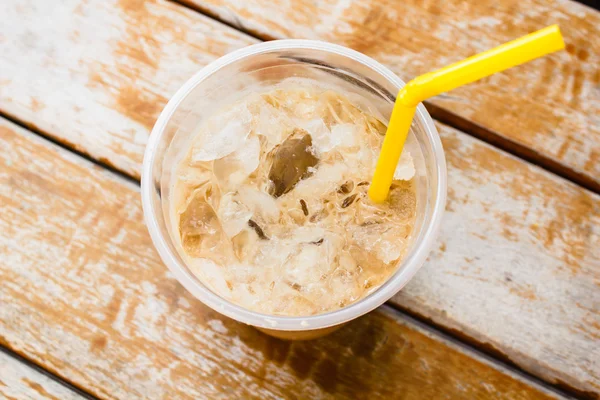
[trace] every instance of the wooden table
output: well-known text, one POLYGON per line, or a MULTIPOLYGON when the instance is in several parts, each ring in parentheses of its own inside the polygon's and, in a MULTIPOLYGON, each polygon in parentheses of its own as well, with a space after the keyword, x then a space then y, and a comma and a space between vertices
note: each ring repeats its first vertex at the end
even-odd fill
POLYGON ((600 398, 600 12, 567 0, 394 1, 390 0, 320 0, 284 1, 258 0, 3 0, 0 4, 0 350, 0 398, 78 398, 214 398, 485 399, 600 398), (553 23, 559 23, 566 38, 567 50, 436 98, 426 104, 442 136, 448 162, 449 201, 440 237, 426 264, 405 289, 385 305, 326 338, 307 342, 283 342, 223 317, 198 302, 179 285, 157 256, 143 223, 138 184, 142 154, 153 122, 171 94, 198 69, 227 52, 262 40, 287 37, 321 39, 355 48, 386 64, 404 80, 553 23))

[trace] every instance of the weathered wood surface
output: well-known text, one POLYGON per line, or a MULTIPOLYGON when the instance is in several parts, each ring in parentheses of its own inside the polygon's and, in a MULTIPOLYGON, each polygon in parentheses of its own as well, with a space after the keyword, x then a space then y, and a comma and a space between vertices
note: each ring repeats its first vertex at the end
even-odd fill
POLYGON ((83 399, 83 397, 64 386, 54 381, 41 373, 10 356, 0 350, 0 398, 8 400, 23 400, 27 399, 36 400, 70 400, 83 399))
POLYGON ((0 2, 2 21, 0 25, 0 111, 33 126, 69 146, 135 176, 139 176, 139 168, 149 131, 168 98, 192 75, 209 62, 232 50, 256 42, 249 37, 179 5, 166 1, 120 0, 96 0, 34 1, 8 0, 0 2))
POLYGON ((522 368, 555 384, 570 386, 597 398, 600 392, 600 197, 573 184, 438 123, 448 162, 448 202, 438 241, 425 266, 392 301, 407 309, 496 350, 522 368))
POLYGON ((484 129, 509 141, 534 150, 527 155, 547 163, 558 162, 567 173, 600 190, 600 89, 600 12, 572 1, 523 0, 466 2, 459 0, 444 1, 340 0, 313 1, 309 0, 283 2, 275 8, 270 0, 182 0, 233 25, 267 38, 301 38, 320 39, 348 46, 373 57, 388 66, 405 80, 446 65, 554 23, 558 23, 565 37, 567 50, 456 90, 430 101, 443 110, 444 118, 455 119, 448 112, 484 129))
POLYGON ((307 342, 286 342, 268 337, 254 329, 220 316, 193 298, 170 275, 153 248, 143 222, 138 187, 7 122, 0 122, 0 146, 9 151, 0 152, 0 233, 0 303, 0 343, 28 357, 41 366, 101 398, 358 398, 387 399, 402 394, 402 398, 543 399, 559 397, 480 357, 384 307, 319 340, 307 342))
MULTIPOLYGON (((409 310, 479 342, 493 346, 521 367, 553 383, 564 383, 574 389, 600 393, 598 338, 600 334, 599 295, 598 197, 444 126, 439 125, 448 152, 450 187, 450 201, 439 244, 426 266, 394 301, 409 310)), ((75 3, 63 2, 47 11, 41 1, 22 7, 13 1, 0 4, 0 9, 15 18, 22 18, 4 37, 21 37, 30 31, 56 45, 41 46, 26 58, 14 50, 7 59, 0 56, 3 68, 10 63, 18 66, 22 79, 2 74, 3 83, 0 104, 11 106, 12 114, 63 141, 72 141, 72 146, 136 176, 142 151, 151 123, 171 92, 206 61, 239 45, 252 42, 248 37, 184 10, 172 3, 122 1, 117 4, 89 0, 74 13, 78 26, 69 25, 66 16, 75 3), (142 105, 123 110, 119 104, 137 104, 119 100, 125 86, 111 79, 125 69, 131 75, 125 80, 140 96, 162 93, 142 105), (156 21, 174 19, 181 35, 176 52, 167 43, 172 34, 159 31, 156 21), (44 76, 44 81, 53 91, 36 89, 44 85, 24 85, 25 70, 30 67, 44 76), (85 93, 85 107, 67 107, 52 99, 77 95, 85 93), (97 30, 107 32, 133 45, 122 51, 118 40, 105 43, 94 36, 97 30), (51 29, 42 29, 46 14, 65 18, 65 23, 51 29), (160 67, 149 68, 144 57, 123 56, 141 53, 160 61, 160 67), (143 42, 127 39, 131 31, 147 33, 143 42), (83 59, 80 78, 71 80, 72 71, 83 59), (148 48, 147 43, 156 33, 162 45, 148 48), (57 66, 45 66, 43 61, 53 58, 65 61, 57 66), (93 79, 97 70, 102 65, 103 79, 93 79), (202 37, 213 37, 207 43, 202 37), (48 74, 44 68, 55 68, 48 74)))

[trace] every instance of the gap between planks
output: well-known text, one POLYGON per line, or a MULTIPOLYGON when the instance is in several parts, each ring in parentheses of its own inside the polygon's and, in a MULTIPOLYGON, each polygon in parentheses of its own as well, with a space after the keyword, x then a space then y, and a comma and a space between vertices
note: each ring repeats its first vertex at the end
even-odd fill
POLYGON ((98 160, 88 153, 77 148, 73 144, 64 142, 51 134, 40 129, 35 124, 26 122, 18 118, 1 111, 0 112, 0 117, 18 126, 43 138, 53 144, 61 148, 73 153, 86 160, 109 171, 123 179, 138 186, 140 185, 140 178, 137 174, 131 175, 125 173, 113 165, 105 159, 98 160))
POLYGON ((418 314, 396 304, 390 302, 386 302, 380 307, 390 313, 400 315, 406 320, 418 327, 456 345, 467 349, 477 356, 495 365, 503 368, 518 376, 528 382, 532 383, 563 397, 577 399, 594 399, 593 394, 589 395, 585 393, 571 390, 567 387, 563 387, 551 384, 519 367, 500 351, 488 344, 476 341, 456 330, 450 329, 436 323, 428 317, 418 314))
POLYGON ((84 389, 64 379, 58 375, 37 364, 33 361, 7 347, 0 341, 0 352, 22 364, 29 368, 30 368, 46 377, 56 383, 78 395, 86 399, 93 400, 100 400, 88 392, 84 389))
MULTIPOLYGON (((550 383, 524 370, 517 365, 506 355, 489 344, 478 341, 456 330, 446 328, 427 317, 418 314, 393 303, 387 302, 380 307, 390 314, 394 314, 411 322, 443 340, 447 340, 456 345, 479 356, 493 364, 515 374, 524 380, 563 397, 568 398, 593 399, 595 395, 579 391, 566 385, 550 383)), ((0 112, 0 117, 5 119, 60 148, 73 153, 91 163, 139 187, 139 178, 127 175, 114 167, 94 158, 55 139, 32 124, 28 124, 6 115, 0 112)), ((19 354, 8 348, 0 341, 0 350, 24 363, 64 386, 89 399, 97 400, 99 399, 82 388, 60 376, 58 371, 50 371, 25 356, 19 354)))
POLYGON ((401 315, 416 325, 420 326, 451 342, 464 346, 479 356, 504 368, 528 381, 568 398, 588 399, 593 400, 596 398, 594 393, 580 391, 565 384, 560 383, 556 384, 550 383, 535 375, 526 371, 515 363, 505 354, 491 344, 479 341, 455 329, 449 328, 437 323, 433 319, 415 312, 398 304, 390 302, 386 302, 382 307, 388 308, 401 315))
MULTIPOLYGON (((426 101, 425 105, 432 118, 447 125, 528 162, 594 193, 600 194, 600 183, 596 182, 590 177, 578 172, 572 168, 557 161, 526 146, 504 137, 480 125, 474 123, 452 112, 426 101)), ((233 14, 236 23, 231 23, 220 18, 210 10, 199 5, 183 0, 167 0, 199 13, 222 24, 261 41, 277 40, 277 38, 269 35, 260 33, 248 28, 233 14)))

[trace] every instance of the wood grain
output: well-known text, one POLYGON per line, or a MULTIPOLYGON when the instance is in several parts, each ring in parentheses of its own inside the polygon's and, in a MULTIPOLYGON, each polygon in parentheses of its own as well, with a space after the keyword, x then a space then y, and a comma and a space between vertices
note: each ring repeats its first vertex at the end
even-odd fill
POLYGON ((448 162, 448 202, 438 241, 425 266, 392 301, 402 307, 473 340, 494 352, 498 352, 524 369, 553 383, 573 388, 596 399, 600 391, 600 197, 560 178, 438 123, 448 162))
POLYGON ((117 0, 70 0, 60 1, 11 0, 0 2, 0 11, 3 21, 0 25, 0 111, 39 130, 70 147, 134 176, 139 176, 139 167, 149 132, 168 98, 192 75, 209 62, 226 53, 254 42, 250 37, 175 4, 165 1, 117 0))
POLYGON ((82 399, 84 398, 74 392, 14 358, 0 351, 0 398, 8 400, 23 400, 27 399, 36 400, 71 400, 82 399))
POLYGON ((353 322, 330 336, 310 342, 285 342, 266 336, 254 329, 219 315, 193 298, 172 278, 154 250, 143 222, 137 186, 0 119, 0 144, 14 151, 0 153, 0 232, 0 278, 4 284, 0 288, 0 342, 49 370, 101 398, 361 398, 384 399, 401 395, 405 399, 439 398, 464 399, 547 399, 559 397, 447 340, 385 307, 353 322))
MULTIPOLYGON (((463 334, 469 339, 496 349, 520 367, 551 382, 597 396, 600 391, 598 340, 600 335, 599 296, 600 262, 598 197, 439 123, 446 148, 449 165, 450 201, 439 244, 423 269, 394 302, 409 311, 463 334)), ((35 31, 38 46, 28 53, 20 51, 7 40, 1 41, 0 66, 12 74, 2 74, 0 108, 63 142, 137 177, 143 148, 149 129, 149 115, 155 116, 169 94, 205 62, 237 46, 252 42, 250 38, 171 3, 134 1, 106 2, 89 0, 85 2, 67 1, 48 6, 41 2, 19 3, 11 1, 0 4, 12 30, 3 31, 3 38, 16 38, 35 31), (97 31, 128 43, 139 43, 121 53, 151 52, 147 58, 160 60, 160 68, 150 70, 144 57, 118 56, 119 40, 101 40, 95 37, 97 31), (137 102, 119 100, 127 87, 123 81, 143 94, 161 93, 144 106, 132 107, 127 111, 119 105, 137 102), (175 37, 154 27, 162 19, 171 20, 181 36, 175 37), (145 29, 142 44, 130 38, 127 32, 145 29), (43 24, 46 14, 65 22, 60 24, 43 24), (110 77, 120 77, 120 68, 131 72, 117 83, 110 77), (148 47, 146 40, 153 40, 155 34, 160 45, 148 47), (101 72, 103 79, 92 79, 101 72)), ((91 265, 104 257, 100 246, 90 256, 81 254, 81 266, 89 256, 91 265)), ((128 234, 132 226, 114 224, 116 238, 128 234)), ((155 254, 143 249, 144 258, 154 259, 155 254)), ((138 198, 134 196, 122 201, 137 204, 138 198)), ((84 250, 75 246, 75 257, 84 250)), ((52 162, 47 160, 46 167, 52 170, 52 162)), ((30 249, 39 252, 39 243, 30 249)), ((112 210, 121 216, 124 210, 112 210)), ((131 284, 130 291, 140 291, 131 284)))
POLYGON ((600 191, 600 81, 600 12, 572 1, 522 0, 466 2, 459 0, 441 2, 434 0, 362 0, 288 1, 273 7, 270 0, 182 0, 230 24, 265 38, 306 38, 330 41, 356 49, 387 65, 402 78, 406 80, 555 23, 560 25, 568 48, 564 51, 513 69, 432 99, 434 114, 473 131, 505 146, 600 191))

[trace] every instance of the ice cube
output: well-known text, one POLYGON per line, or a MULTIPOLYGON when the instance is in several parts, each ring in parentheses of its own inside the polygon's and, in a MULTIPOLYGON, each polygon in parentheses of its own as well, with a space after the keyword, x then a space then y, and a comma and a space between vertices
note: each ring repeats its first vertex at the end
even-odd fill
POLYGON ((302 100, 295 103, 292 107, 292 112, 294 116, 305 120, 309 119, 315 115, 316 110, 316 106, 314 101, 302 101, 302 100))
POLYGON ((350 124, 346 123, 344 124, 338 124, 332 127, 331 132, 331 138, 332 148, 337 146, 346 147, 350 147, 356 145, 359 139, 357 136, 357 126, 354 124, 350 124))
POLYGON ((261 243, 257 243, 262 240, 251 229, 247 224, 237 235, 232 238, 232 244, 234 252, 238 260, 244 260, 247 262, 251 262, 254 258, 256 254, 259 250, 261 243))
POLYGON ((198 186, 207 182, 210 181, 212 174, 212 166, 210 162, 202 162, 198 163, 194 163, 194 165, 186 165, 185 168, 180 168, 177 172, 177 179, 182 182, 193 185, 198 186))
POLYGON ((241 147, 244 143, 251 130, 252 116, 244 103, 236 105, 226 112, 217 114, 217 115, 208 119, 201 129, 192 146, 191 153, 191 161, 194 162, 215 160, 226 156, 241 147))
POLYGON ((325 237, 326 233, 325 229, 318 227, 300 227, 295 229, 291 235, 291 240, 297 243, 314 243, 318 242, 325 237))
POLYGON ((348 166, 341 162, 333 164, 324 164, 319 166, 311 177, 298 183, 295 189, 296 196, 306 199, 319 198, 333 191, 337 191, 338 186, 346 181, 346 177, 348 174, 348 166))
POLYGON ((329 261, 327 255, 327 247, 310 244, 305 244, 300 247, 299 251, 291 255, 285 264, 283 275, 284 279, 302 286, 307 286, 311 284, 318 283, 323 275, 327 275, 332 267, 332 265, 329 261))
POLYGON ((187 204, 185 209, 180 215, 180 221, 179 225, 181 233, 184 235, 195 235, 214 234, 218 229, 218 221, 214 211, 206 199, 206 188, 203 187, 194 191, 187 204))
POLYGON ((404 247, 404 243, 397 239, 395 235, 389 233, 389 230, 386 235, 380 238, 375 244, 375 253, 378 258, 382 261, 387 264, 399 259, 402 253, 404 247))
POLYGON ((219 295, 229 297, 231 294, 231 289, 227 283, 229 277, 227 273, 227 269, 219 265, 212 260, 207 258, 197 258, 188 261, 189 266, 194 275, 198 276, 202 282, 206 284, 219 295))
POLYGON ((358 132, 356 125, 346 123, 333 125, 330 130, 321 118, 306 121, 300 120, 295 121, 297 125, 304 129, 311 135, 313 142, 318 154, 326 153, 339 146, 344 147, 350 147, 356 144, 356 135, 358 132))
POLYGON ((357 269, 357 264, 355 259, 351 256, 349 252, 342 252, 339 257, 339 267, 345 270, 349 271, 353 271, 357 269))
POLYGON ((312 138, 307 132, 298 128, 274 151, 273 162, 269 174, 269 179, 272 183, 269 189, 269 194, 277 198, 293 189, 298 182, 310 175, 309 168, 317 165, 318 160, 311 150, 312 144, 312 138))
POLYGON ((394 173, 394 180, 404 180, 408 181, 408 180, 412 179, 415 174, 415 169, 412 157, 409 151, 403 149, 401 156, 394 173))
POLYGON ((368 116, 366 119, 367 127, 371 132, 383 136, 385 135, 387 130, 387 126, 377 118, 376 118, 372 116, 368 116))
POLYGON ((278 144, 282 142, 284 136, 294 125, 290 119, 284 114, 265 101, 263 101, 259 111, 254 118, 254 130, 257 134, 266 137, 266 144, 265 149, 268 153, 278 144))
POLYGON ((255 136, 250 136, 240 148, 228 155, 214 162, 214 173, 222 187, 229 188, 236 187, 246 180, 251 173, 258 167, 260 158, 260 140, 255 136))
POLYGON ((194 191, 185 209, 179 216, 179 228, 183 246, 185 251, 190 255, 197 257, 202 255, 206 252, 221 246, 221 238, 222 230, 217 216, 211 205, 207 201, 206 194, 207 188, 203 187, 194 191))
POLYGON ((245 228, 253 213, 248 208, 248 207, 239 200, 239 194, 235 193, 227 193, 221 198, 219 208, 217 213, 221 223, 221 225, 226 235, 231 238, 237 235, 241 230, 245 228))
POLYGON ((315 115, 317 107, 316 100, 309 90, 300 89, 291 92, 278 90, 276 91, 279 105, 279 109, 285 112, 293 118, 310 119, 315 115))
POLYGON ((274 198, 266 193, 254 188, 250 186, 243 186, 238 190, 239 196, 239 201, 245 204, 254 215, 260 219, 270 223, 275 222, 279 219, 280 211, 277 203, 274 198))
POLYGON ((268 266, 274 270, 279 271, 287 265, 287 262, 290 256, 295 249, 294 245, 288 242, 274 238, 273 240, 265 241, 261 241, 262 245, 259 250, 254 260, 254 265, 268 266))
POLYGON ((312 139, 314 147, 315 147, 318 153, 322 153, 330 151, 332 148, 330 137, 331 133, 329 129, 325 124, 321 118, 315 118, 317 119, 306 120, 298 119, 293 121, 295 124, 309 133, 312 139))
POLYGON ((398 259, 401 255, 402 251, 405 247, 404 241, 398 238, 398 236, 394 231, 394 227, 384 223, 378 224, 376 223, 356 228, 352 236, 353 240, 358 247, 368 254, 362 256, 374 256, 383 263, 388 264, 398 259))
POLYGON ((342 307, 347 305, 353 302, 359 298, 362 292, 358 284, 355 269, 346 269, 341 267, 334 270, 328 281, 328 285, 332 294, 331 299, 334 303, 333 306, 342 307))
POLYGON ((331 127, 336 124, 346 124, 344 123, 356 124, 362 116, 361 111, 346 99, 333 91, 326 91, 321 95, 319 100, 321 116, 328 127, 331 127))

